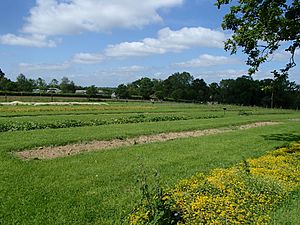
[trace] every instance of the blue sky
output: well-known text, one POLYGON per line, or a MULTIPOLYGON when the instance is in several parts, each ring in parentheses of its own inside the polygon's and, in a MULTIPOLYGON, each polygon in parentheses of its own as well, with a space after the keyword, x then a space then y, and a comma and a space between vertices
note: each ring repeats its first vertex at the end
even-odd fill
MULTIPOLYGON (((176 72, 188 71, 196 78, 203 78, 207 83, 216 82, 226 78, 234 78, 246 74, 245 56, 240 53, 233 56, 223 50, 223 41, 230 36, 230 32, 222 30, 220 25, 228 7, 218 10, 210 0, 78 0, 0 0, 1 11, 0 30, 0 67, 10 79, 14 80, 18 74, 23 73, 26 77, 35 79, 42 76, 47 82, 54 78, 60 80, 63 76, 67 76, 77 84, 84 85, 109 86, 116 86, 122 83, 128 83, 146 76, 151 78, 164 79, 176 72)), ((273 56, 272 61, 264 65, 254 78, 261 79, 272 76, 269 71, 283 67, 287 59, 286 53, 282 50, 273 56)), ((291 71, 290 80, 300 83, 300 73, 299 66, 291 71)), ((299 57, 297 52, 296 63, 299 57)))

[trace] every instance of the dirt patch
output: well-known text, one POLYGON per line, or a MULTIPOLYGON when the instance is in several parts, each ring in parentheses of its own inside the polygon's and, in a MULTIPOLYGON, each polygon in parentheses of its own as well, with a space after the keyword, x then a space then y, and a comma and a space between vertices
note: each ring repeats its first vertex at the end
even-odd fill
POLYGON ((279 124, 281 123, 275 122, 255 122, 257 123, 253 123, 239 126, 238 128, 242 130, 253 128, 264 126, 266 126, 279 124))
POLYGON ((49 159, 61 157, 78 154, 83 152, 87 152, 99 150, 103 150, 112 149, 125 146, 130 146, 138 144, 142 144, 172 140, 179 138, 193 137, 197 137, 216 134, 228 132, 238 129, 243 130, 264 126, 275 125, 280 123, 277 122, 258 122, 230 128, 226 128, 210 129, 194 131, 164 133, 152 135, 147 135, 140 136, 133 138, 129 138, 124 140, 118 139, 107 141, 95 141, 88 143, 84 143, 72 144, 63 146, 47 147, 41 147, 37 149, 21 151, 22 152, 16 152, 15 154, 23 159, 49 159))

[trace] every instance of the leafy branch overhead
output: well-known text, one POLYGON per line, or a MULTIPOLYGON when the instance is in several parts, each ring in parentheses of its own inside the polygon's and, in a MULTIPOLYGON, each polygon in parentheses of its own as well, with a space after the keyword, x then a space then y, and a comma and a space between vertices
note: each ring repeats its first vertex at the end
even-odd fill
POLYGON ((234 35, 225 42, 225 50, 231 51, 231 54, 236 54, 238 47, 241 47, 243 52, 249 56, 246 63, 250 66, 249 73, 250 75, 258 71, 259 66, 267 60, 283 43, 289 46, 284 50, 290 54, 290 58, 285 67, 281 69, 281 73, 287 73, 292 67, 296 66, 294 58, 296 51, 300 46, 300 4, 299 0, 293 0, 289 1, 283 0, 240 0, 236 1, 228 0, 217 0, 216 4, 219 8, 223 5, 231 4, 230 11, 223 19, 222 28, 225 30, 232 30, 234 35))

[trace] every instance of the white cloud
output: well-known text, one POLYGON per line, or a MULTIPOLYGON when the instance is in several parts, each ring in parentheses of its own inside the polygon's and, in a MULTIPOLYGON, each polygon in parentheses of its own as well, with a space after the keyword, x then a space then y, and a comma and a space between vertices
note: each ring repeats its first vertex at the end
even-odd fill
POLYGON ((103 55, 101 54, 82 53, 78 53, 73 56, 72 62, 80 64, 94 64, 102 62, 105 59, 103 55))
MULTIPOLYGON (((271 59, 272 59, 276 61, 288 61, 291 57, 291 53, 283 50, 275 52, 272 56, 271 54, 271 59)), ((297 48, 295 52, 295 57, 296 57, 300 56, 300 52, 297 48)))
POLYGON ((127 83, 132 82, 140 78, 140 73, 144 72, 149 69, 142 66, 134 65, 130 66, 127 66, 108 69, 99 70, 94 72, 94 73, 88 75, 84 74, 80 75, 76 75, 74 78, 75 83, 78 83, 82 85, 95 85, 104 87, 105 86, 115 87, 123 83, 127 83))
POLYGON ((17 36, 13 34, 6 34, 1 36, 0 37, 0 42, 1 44, 12 45, 24 46, 33 47, 43 48, 46 47, 55 47, 56 45, 56 43, 52 40, 48 40, 46 36, 44 35, 40 35, 36 34, 23 36, 17 36))
POLYGON ((115 71, 115 72, 130 73, 141 72, 145 70, 146 68, 142 66, 134 65, 133 66, 121 67, 116 70, 115 71))
POLYGON ((105 51, 105 55, 112 57, 144 56, 155 54, 163 54, 169 52, 181 52, 188 49, 195 47, 202 47, 223 48, 223 42, 225 39, 225 34, 219 31, 201 27, 194 27, 190 28, 186 27, 176 31, 174 31, 167 27, 168 28, 161 29, 158 33, 158 38, 146 38, 139 42, 125 42, 115 45, 109 45, 105 51))
POLYGON ((237 63, 238 61, 238 60, 223 56, 215 56, 207 54, 204 54, 200 56, 199 57, 185 62, 175 63, 174 66, 185 67, 185 68, 194 67, 208 67, 212 66, 230 64, 237 63))
POLYGON ((82 0, 37 0, 37 5, 30 10, 30 14, 26 21, 26 23, 23 27, 22 31, 26 33, 41 34, 49 36, 51 35, 76 34, 87 31, 98 32, 107 32, 114 28, 123 28, 142 27, 150 23, 163 21, 158 12, 159 9, 168 8, 181 5, 184 0, 166 0, 162 1, 154 0, 82 0))
POLYGON ((201 72, 199 76, 196 75, 193 77, 198 78, 202 78, 207 82, 209 83, 214 82, 218 82, 223 79, 235 79, 244 75, 247 75, 247 70, 243 70, 227 69, 228 70, 223 70, 209 71, 201 72))
POLYGON ((71 64, 67 62, 66 63, 58 64, 36 64, 20 63, 19 66, 19 70, 24 73, 28 72, 49 71, 54 71, 65 70, 69 68, 70 68, 71 64))

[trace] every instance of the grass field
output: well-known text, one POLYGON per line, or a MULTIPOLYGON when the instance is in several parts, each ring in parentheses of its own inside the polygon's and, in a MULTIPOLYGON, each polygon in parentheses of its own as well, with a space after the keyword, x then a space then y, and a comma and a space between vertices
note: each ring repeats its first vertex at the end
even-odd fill
MULTIPOLYGON (((300 140, 300 115, 298 111, 235 106, 162 103, 129 102, 120 103, 114 102, 107 105, 89 106, 0 106, 0 125, 3 129, 0 136, 0 224, 120 224, 123 218, 127 216, 140 200, 141 194, 136 180, 141 173, 152 174, 154 170, 159 172, 161 182, 166 187, 172 186, 182 179, 190 177, 199 172, 207 173, 216 168, 228 168, 246 159, 255 158, 263 155, 275 148, 300 140), (13 152, 45 146, 57 146, 71 143, 117 139, 169 132, 175 132, 213 128, 226 128, 261 121, 281 122, 276 125, 255 128, 194 138, 183 138, 162 142, 118 148, 113 150, 90 152, 72 156, 48 160, 33 160, 23 161, 15 156, 13 152)), ((295 191, 285 202, 272 213, 272 224, 299 224, 300 218, 300 191, 295 191)))

